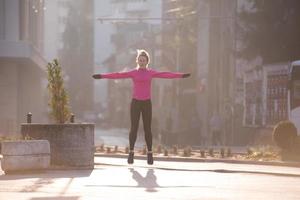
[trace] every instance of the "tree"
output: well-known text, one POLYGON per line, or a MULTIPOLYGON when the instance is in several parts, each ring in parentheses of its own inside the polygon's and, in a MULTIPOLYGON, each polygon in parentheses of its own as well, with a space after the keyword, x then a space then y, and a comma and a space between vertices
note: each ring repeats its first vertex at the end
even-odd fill
POLYGON ((51 114, 56 122, 59 123, 64 123, 68 120, 70 116, 69 99, 68 95, 64 87, 64 81, 62 75, 62 70, 59 64, 57 59, 54 59, 52 63, 48 63, 47 67, 48 81, 48 85, 47 87, 49 92, 50 98, 49 104, 51 108, 52 109, 51 114))
MULTIPOLYGON (((163 21, 162 28, 162 66, 171 67, 170 70, 175 71, 188 72, 194 75, 185 81, 175 81, 170 88, 166 89, 163 98, 165 102, 167 102, 178 111, 179 115, 171 118, 172 121, 178 119, 178 123, 172 123, 172 129, 175 130, 180 128, 181 130, 173 133, 173 142, 180 140, 184 143, 188 143, 190 144, 194 142, 194 132, 192 128, 193 121, 187 119, 193 119, 198 120, 195 113, 195 110, 197 97, 195 92, 185 93, 184 92, 189 90, 194 91, 196 90, 197 72, 197 45, 198 23, 198 16, 197 9, 200 1, 196 0, 176 0, 172 1, 162 1, 164 11, 163 12, 163 18, 169 18, 174 20, 167 21, 163 21), (182 137, 182 130, 186 132, 182 137)), ((171 114, 165 113, 160 114, 165 116, 165 118, 169 118, 171 114)))
POLYGON ((300 58, 300 42, 299 38, 300 32, 300 28, 299 24, 300 20, 300 0, 245 0, 247 6, 243 6, 238 15, 239 18, 238 27, 240 39, 242 43, 240 51, 238 52, 240 57, 245 59, 250 60, 258 56, 262 57, 264 63, 268 63, 284 61, 291 61, 300 58))
POLYGON ((65 24, 64 32, 62 34, 62 47, 59 52, 59 57, 61 65, 66 73, 66 87, 72 100, 70 103, 74 113, 79 119, 84 117, 84 112, 93 110, 93 82, 91 75, 93 72, 94 61, 93 56, 93 1, 86 1, 82 0, 72 1, 68 0, 63 5, 66 10, 67 14, 63 20, 65 24))

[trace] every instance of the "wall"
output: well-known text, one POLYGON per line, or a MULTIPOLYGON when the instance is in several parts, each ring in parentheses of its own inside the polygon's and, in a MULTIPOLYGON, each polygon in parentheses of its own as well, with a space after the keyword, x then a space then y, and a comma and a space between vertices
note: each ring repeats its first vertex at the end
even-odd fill
POLYGON ((0 136, 14 137, 20 133, 20 123, 26 122, 26 115, 29 111, 33 113, 33 122, 44 122, 48 121, 47 106, 47 97, 45 96, 46 82, 46 73, 28 59, 20 59, 16 60, 12 59, 2 59, 0 62, 0 90, 1 94, 0 103, 0 136))
POLYGON ((3 135, 14 135, 17 131, 16 125, 17 123, 17 105, 18 93, 17 87, 18 83, 17 76, 18 71, 17 69, 17 65, 13 63, 6 61, 0 61, 0 91, 1 95, 0 102, 0 136, 3 135))

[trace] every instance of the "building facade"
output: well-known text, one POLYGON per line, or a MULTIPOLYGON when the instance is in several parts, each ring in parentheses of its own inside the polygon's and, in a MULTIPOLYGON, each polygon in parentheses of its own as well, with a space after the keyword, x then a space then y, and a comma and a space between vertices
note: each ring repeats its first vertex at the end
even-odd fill
MULTIPOLYGON (((63 66, 70 66, 61 62, 64 72, 67 89, 69 93, 71 106, 85 110, 92 110, 93 103, 93 91, 91 75, 93 72, 93 26, 89 26, 93 21, 93 3, 88 3, 84 4, 88 7, 79 13, 89 13, 82 19, 91 22, 84 25, 90 27, 85 29, 79 21, 75 27, 74 35, 80 30, 86 34, 77 35, 82 40, 73 41, 74 38, 64 35, 66 28, 70 28, 66 22, 70 13, 68 8, 73 1, 63 0, 55 0, 51 1, 43 0, 0 0, 0 7, 0 88, 2 95, 0 106, 0 134, 9 136, 12 135, 18 135, 20 130, 20 123, 26 122, 26 114, 30 111, 33 115, 33 122, 41 123, 50 121, 49 114, 47 84, 47 73, 46 69, 47 63, 55 58, 59 58, 59 61, 66 60, 75 60, 74 57, 64 54, 67 51, 59 51, 67 45, 73 44, 77 47, 81 47, 81 54, 77 58, 82 62, 77 62, 70 71, 76 71, 74 67, 80 65, 80 78, 71 74, 65 74, 67 69, 63 66), (78 102, 77 94, 81 94, 79 101, 84 102, 78 106, 74 102, 78 102), (75 88, 72 86, 76 86, 77 92, 70 94, 70 89, 75 88), (79 41, 85 45, 78 45, 79 41), (77 84, 80 79, 82 84, 77 84), (79 85, 83 89, 77 89, 79 85), (89 34, 87 38, 83 36, 89 34), (82 48, 88 46, 85 50, 82 48), (84 80, 88 80, 87 84, 84 80)), ((81 1, 76 1, 77 6, 81 1)), ((76 53, 78 48, 73 48, 76 53)), ((82 9, 78 5, 77 10, 82 9)), ((74 114, 78 117, 78 112, 74 114)))
POLYGON ((47 121, 48 117, 46 111, 47 104, 46 95, 44 91, 46 86, 46 74, 45 69, 47 63, 43 55, 43 51, 44 29, 43 25, 44 13, 44 1, 18 0, 1 0, 0 3, 0 87, 1 94, 0 111, 0 135, 8 137, 12 137, 18 135, 20 131, 20 123, 26 122, 26 114, 29 112, 33 113, 33 120, 37 122, 42 122, 47 121))
POLYGON ((254 127, 258 128, 267 127, 272 127, 280 121, 288 119, 288 82, 289 62, 279 63, 258 66, 253 69, 246 71, 244 77, 244 88, 245 92, 244 105, 245 108, 243 125, 247 127, 254 127))
POLYGON ((210 144, 211 138, 209 123, 209 119, 214 111, 220 114, 226 125, 223 132, 224 143, 233 143, 233 126, 235 94, 235 66, 236 66, 234 54, 235 48, 235 18, 237 6, 237 1, 228 0, 224 1, 220 0, 208 1, 209 0, 192 1, 175 0, 177 1, 164 1, 163 5, 164 11, 166 17, 176 17, 181 19, 174 23, 164 24, 163 49, 162 59, 163 63, 176 65, 178 70, 184 70, 192 73, 192 78, 188 81, 183 83, 179 82, 172 91, 176 91, 173 95, 175 112, 172 116, 173 123, 172 130, 181 130, 176 134, 178 138, 182 137, 189 138, 187 142, 193 145, 210 144), (168 43, 170 37, 174 37, 174 41, 168 43))

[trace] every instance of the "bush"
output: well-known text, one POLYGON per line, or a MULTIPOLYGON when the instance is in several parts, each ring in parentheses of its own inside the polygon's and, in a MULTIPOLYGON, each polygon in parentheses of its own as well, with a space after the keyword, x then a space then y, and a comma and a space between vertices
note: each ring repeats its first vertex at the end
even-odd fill
POLYGON ((47 67, 48 81, 48 88, 47 86, 50 96, 50 100, 49 104, 52 110, 51 114, 54 118, 57 123, 65 123, 68 119, 70 116, 71 112, 69 106, 69 98, 67 93, 64 87, 64 81, 62 75, 62 70, 59 64, 57 59, 54 59, 52 63, 48 63, 47 67))
POLYGON ((286 150, 291 148, 292 147, 292 143, 295 139, 297 136, 297 129, 293 123, 289 121, 281 121, 274 127, 273 132, 273 139, 277 145, 281 148, 286 150))

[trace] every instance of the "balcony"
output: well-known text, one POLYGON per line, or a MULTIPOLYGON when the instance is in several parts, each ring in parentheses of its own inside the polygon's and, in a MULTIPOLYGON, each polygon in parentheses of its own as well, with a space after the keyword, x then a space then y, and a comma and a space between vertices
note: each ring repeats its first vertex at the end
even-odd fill
POLYGON ((147 5, 147 3, 143 2, 129 2, 128 4, 127 2, 126 11, 127 12, 145 12, 149 11, 149 9, 147 5))
POLYGON ((29 43, 24 41, 12 41, 0 40, 0 58, 26 58, 30 59, 35 63, 41 68, 44 70, 46 66, 47 62, 44 58, 40 51, 29 43))

